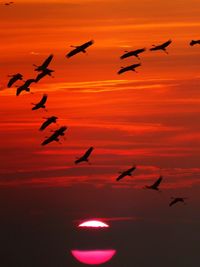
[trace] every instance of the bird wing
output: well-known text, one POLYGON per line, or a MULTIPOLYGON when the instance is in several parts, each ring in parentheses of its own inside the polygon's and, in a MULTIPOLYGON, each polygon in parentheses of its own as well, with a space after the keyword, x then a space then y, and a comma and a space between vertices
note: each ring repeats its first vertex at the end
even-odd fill
POLYGON ((44 94, 41 100, 38 104, 39 105, 44 105, 46 103, 48 95, 46 94, 44 94))
POLYGON ((154 187, 158 187, 160 184, 163 178, 162 177, 161 175, 156 182, 151 186, 154 187))
POLYGON ((83 50, 87 48, 93 44, 94 42, 95 41, 91 40, 85 43, 79 47, 82 51, 83 50))
POLYGON ((51 54, 43 63, 41 66, 43 68, 47 68, 50 63, 51 62, 53 58, 53 54, 51 54))
POLYGON ((68 58, 69 58, 75 55, 81 51, 79 47, 78 47, 74 49, 69 52, 66 56, 68 58))
POLYGON ((29 87, 31 83, 35 82, 35 79, 30 79, 26 80, 24 85, 25 87, 29 87))
POLYGON ((23 90, 22 86, 21 86, 19 87, 18 87, 16 92, 16 96, 18 96, 23 90))
POLYGON ((125 177, 124 171, 123 173, 119 175, 116 179, 116 181, 118 181, 122 179, 124 177, 125 177))
POLYGON ((88 158, 90 155, 94 148, 92 147, 90 147, 85 153, 83 156, 84 158, 88 158))
POLYGON ((177 199, 176 198, 170 202, 169 206, 171 206, 175 204, 176 202, 177 204, 177 199))
POLYGON ((18 80, 17 79, 16 77, 12 77, 8 82, 7 87, 10 88, 13 84, 14 83, 18 80))
POLYGON ((132 51, 128 52, 127 52, 123 54, 120 58, 121 59, 127 58, 128 57, 132 55, 132 51))
POLYGON ((170 40, 168 40, 168 41, 162 44, 161 46, 165 48, 166 47, 170 45, 172 41, 170 40))
POLYGON ((35 80, 35 82, 36 82, 40 81, 43 77, 47 75, 45 72, 42 72, 38 74, 35 80))

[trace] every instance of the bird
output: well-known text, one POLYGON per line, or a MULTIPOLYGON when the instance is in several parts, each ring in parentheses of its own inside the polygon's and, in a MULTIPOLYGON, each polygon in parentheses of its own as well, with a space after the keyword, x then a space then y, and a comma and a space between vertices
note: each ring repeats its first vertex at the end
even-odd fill
POLYGON ((172 200, 169 204, 170 207, 179 202, 181 202, 185 205, 186 205, 185 200, 186 199, 188 198, 179 197, 175 198, 173 197, 171 198, 172 200))
POLYGON ((32 110, 36 110, 42 108, 43 108, 45 109, 45 107, 46 109, 45 104, 47 100, 48 96, 47 94, 44 94, 41 100, 36 104, 32 103, 34 106, 32 109, 32 110))
POLYGON ((30 88, 28 87, 32 84, 31 83, 35 82, 35 79, 29 79, 25 81, 24 84, 17 88, 16 95, 16 96, 20 96, 18 95, 23 91, 25 91, 30 92, 30 88))
POLYGON ((161 175, 156 181, 156 182, 149 186, 145 186, 146 189, 150 189, 159 191, 159 186, 163 178, 161 175))
POLYGON ((46 76, 46 75, 54 77, 52 76, 52 72, 54 72, 54 70, 51 70, 47 68, 45 69, 38 74, 35 80, 36 83, 42 79, 42 78, 46 76))
POLYGON ((190 46, 197 45, 195 44, 200 44, 200 40, 193 40, 190 42, 190 46))
POLYGON ((139 67, 140 66, 142 65, 139 63, 137 64, 130 65, 126 67, 121 67, 121 68, 118 72, 118 74, 121 74, 128 71, 135 71, 136 72, 135 68, 139 67))
POLYGON ((52 116, 48 118, 46 118, 45 123, 44 121, 39 129, 41 131, 42 131, 48 127, 51 123, 56 123, 56 122, 58 118, 56 116, 52 116))
POLYGON ((125 51, 125 55, 124 53, 120 58, 121 59, 128 58, 126 57, 134 56, 138 58, 139 59, 140 59, 138 55, 141 53, 142 53, 147 50, 145 49, 147 48, 141 48, 143 49, 139 49, 131 51, 125 51))
POLYGON ((116 179, 116 181, 118 181, 125 177, 126 176, 132 176, 132 173, 135 169, 136 171, 136 166, 134 166, 125 171, 121 172, 119 173, 121 173, 116 179))
POLYGON ((152 51, 163 50, 164 52, 168 54, 167 50, 166 49, 172 42, 172 40, 170 40, 166 41, 166 42, 159 45, 153 45, 153 47, 148 50, 152 51))
POLYGON ((75 47, 75 49, 74 49, 67 54, 66 55, 67 58, 69 58, 81 52, 86 53, 86 49, 93 44, 94 44, 94 41, 92 40, 89 41, 79 46, 72 46, 70 47, 75 47))
POLYGON ((22 80, 23 79, 23 75, 19 73, 12 75, 8 75, 8 77, 11 77, 8 82, 7 86, 8 88, 12 87, 13 84, 18 80, 22 80))
POLYGON ((90 155, 94 149, 95 148, 91 147, 84 153, 84 155, 79 158, 75 161, 75 164, 77 164, 84 161, 88 162, 89 160, 88 159, 90 155))
POLYGON ((46 70, 48 66, 52 60, 53 58, 53 54, 50 54, 52 55, 48 55, 50 56, 46 59, 45 60, 42 64, 43 65, 38 66, 34 64, 32 65, 36 67, 35 71, 39 71, 38 72, 46 70))
POLYGON ((41 145, 43 146, 48 144, 54 141, 59 142, 59 136, 64 136, 65 132, 67 129, 67 127, 65 126, 61 126, 60 128, 55 131, 54 132, 50 137, 46 137, 48 138, 44 140, 41 145))

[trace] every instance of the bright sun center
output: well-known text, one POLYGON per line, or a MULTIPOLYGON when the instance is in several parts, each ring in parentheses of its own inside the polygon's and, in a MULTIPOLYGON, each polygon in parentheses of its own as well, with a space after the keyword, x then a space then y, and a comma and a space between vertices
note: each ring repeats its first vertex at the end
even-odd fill
POLYGON ((101 221, 95 220, 88 220, 90 221, 86 221, 78 225, 78 227, 109 227, 109 225, 101 221))

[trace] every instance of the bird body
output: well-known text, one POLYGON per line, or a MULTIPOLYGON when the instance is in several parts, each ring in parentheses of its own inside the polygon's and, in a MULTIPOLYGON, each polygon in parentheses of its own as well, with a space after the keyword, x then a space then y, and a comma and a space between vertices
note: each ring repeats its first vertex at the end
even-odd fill
POLYGON ((145 48, 141 48, 143 49, 139 49, 131 51, 127 52, 129 51, 125 51, 125 55, 124 53, 120 58, 121 59, 128 58, 126 57, 134 56, 138 58, 140 57, 138 55, 146 50, 145 48))
POLYGON ((29 79, 25 81, 25 83, 21 86, 17 88, 16 94, 17 96, 23 91, 25 91, 30 92, 30 88, 29 88, 31 84, 31 83, 35 82, 35 79, 29 79))
POLYGON ((172 197, 173 200, 169 203, 169 205, 170 207, 179 202, 183 202, 181 203, 186 204, 185 201, 186 198, 179 197, 175 198, 172 197))
POLYGON ((190 46, 197 45, 195 44, 200 44, 200 40, 193 40, 190 42, 190 46))
POLYGON ((38 72, 46 70, 48 66, 52 60, 53 58, 53 54, 52 54, 41 64, 43 65, 38 66, 34 64, 35 68, 36 67, 35 71, 39 71, 38 72))
POLYGON ((92 40, 89 41, 79 46, 75 46, 75 49, 74 49, 67 54, 66 57, 69 58, 81 52, 86 53, 86 49, 94 43, 94 41, 92 40))
POLYGON ((168 53, 166 49, 172 42, 172 40, 170 40, 166 41, 166 42, 159 45, 153 45, 152 49, 151 47, 150 50, 151 51, 163 50, 165 53, 169 54, 168 53))
POLYGON ((13 84, 18 80, 22 80, 23 79, 23 75, 19 73, 16 74, 8 76, 11 77, 9 81, 8 82, 7 86, 8 88, 12 87, 13 84))
POLYGON ((54 116, 47 118, 43 124, 41 126, 39 130, 42 131, 48 127, 51 123, 56 123, 56 121, 58 118, 54 116))
POLYGON ((41 80, 41 79, 47 75, 50 76, 52 76, 52 72, 54 72, 54 71, 47 68, 46 69, 41 71, 37 76, 35 80, 36 83, 41 80))
POLYGON ((44 94, 41 100, 36 104, 31 103, 35 106, 31 109, 34 110, 36 110, 42 108, 46 109, 44 108, 46 108, 45 105, 45 104, 47 100, 48 95, 46 94, 44 94))
POLYGON ((65 133, 64 133, 67 129, 67 127, 65 126, 63 126, 61 127, 55 131, 52 135, 43 141, 41 145, 43 146, 48 144, 54 141, 59 142, 59 136, 64 136, 65 133))
POLYGON ((121 67, 121 68, 118 72, 118 74, 121 74, 128 71, 135 71, 136 73, 135 68, 136 68, 142 65, 139 63, 137 64, 130 65, 126 67, 121 67))
POLYGON ((159 191, 159 186, 163 178, 161 175, 156 181, 156 182, 149 186, 145 186, 145 188, 159 191))
POLYGON ((132 176, 132 172, 136 169, 136 166, 135 166, 131 167, 131 168, 127 170, 122 172, 116 179, 116 181, 118 181, 125 177, 126 176, 132 176))
POLYGON ((95 148, 91 147, 84 153, 84 155, 79 158, 75 161, 75 164, 77 164, 84 161, 88 162, 88 159, 90 155, 94 149, 95 148))

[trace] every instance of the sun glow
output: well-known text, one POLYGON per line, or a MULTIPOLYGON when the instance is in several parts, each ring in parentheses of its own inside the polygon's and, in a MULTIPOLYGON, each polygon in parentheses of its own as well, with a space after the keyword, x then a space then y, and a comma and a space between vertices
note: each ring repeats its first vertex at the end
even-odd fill
POLYGON ((76 259, 80 262, 85 264, 94 265, 102 264, 109 261, 116 253, 116 250, 111 249, 109 250, 94 250, 88 251, 72 250, 71 252, 75 259, 76 259))
POLYGON ((99 228, 105 227, 109 227, 109 225, 101 221, 95 220, 88 220, 90 221, 86 221, 78 225, 78 227, 92 227, 96 228, 101 227, 99 228))

